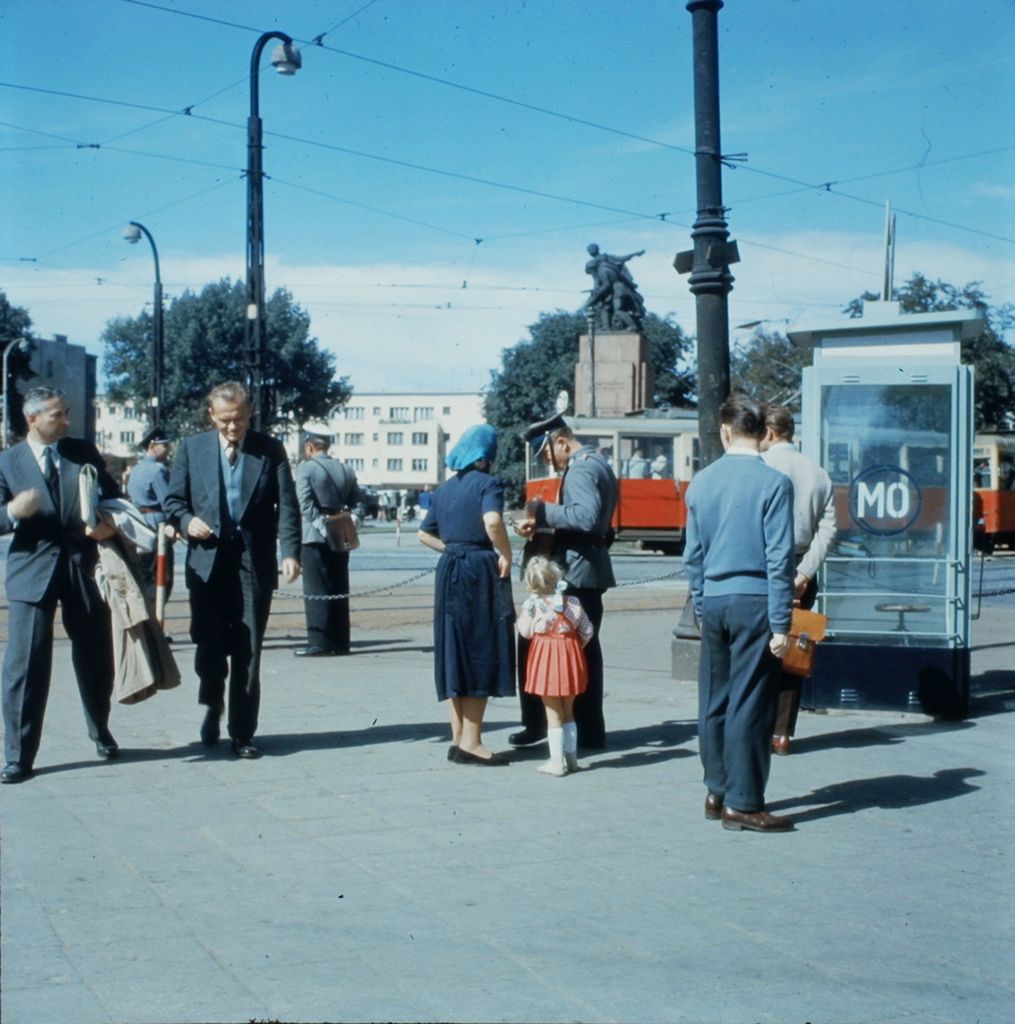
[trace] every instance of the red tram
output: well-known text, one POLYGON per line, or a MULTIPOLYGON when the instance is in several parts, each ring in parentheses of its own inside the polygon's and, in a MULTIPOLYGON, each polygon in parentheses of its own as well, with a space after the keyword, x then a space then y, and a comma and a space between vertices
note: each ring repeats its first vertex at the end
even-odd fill
MULTIPOLYGON (((593 445, 608 458, 619 478, 620 498, 613 522, 618 541, 636 541, 646 548, 679 555, 683 549, 686 520, 685 492, 700 462, 697 413, 693 410, 650 410, 621 417, 568 417, 568 421, 581 443, 593 445)), ((978 549, 989 552, 1000 546, 1015 546, 1015 432, 976 435, 973 454, 974 478, 974 543, 978 549)), ((944 458, 915 432, 911 441, 889 454, 907 469, 919 470, 922 480, 935 479, 934 468, 926 460, 940 461, 944 458)), ((555 501, 558 481, 546 464, 529 456, 526 474, 526 497, 555 501)), ((851 522, 846 500, 847 480, 837 478, 837 465, 849 465, 848 453, 829 451, 827 462, 836 490, 837 517, 842 528, 848 529, 851 522)), ((944 486, 940 490, 932 485, 926 490, 923 518, 939 523, 943 518, 939 503, 946 498, 944 486)), ((938 474, 944 483, 943 463, 938 474)))

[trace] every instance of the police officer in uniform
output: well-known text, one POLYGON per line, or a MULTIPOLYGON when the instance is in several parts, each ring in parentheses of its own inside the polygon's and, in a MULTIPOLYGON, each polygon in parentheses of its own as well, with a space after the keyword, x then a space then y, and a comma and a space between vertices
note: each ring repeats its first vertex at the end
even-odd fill
MULTIPOLYGON (((608 461, 593 445, 583 445, 559 414, 526 428, 522 436, 531 446, 537 458, 541 458, 557 473, 563 472, 559 504, 533 500, 527 504, 527 518, 518 523, 518 532, 536 542, 543 531, 551 531, 550 555, 565 568, 566 592, 578 598, 596 631, 585 650, 589 678, 587 691, 578 697, 574 706, 579 748, 601 751, 606 744, 603 704, 603 660, 600 642, 604 591, 616 585, 609 550, 613 535, 611 522, 618 499, 618 481, 608 461)), ((519 649, 518 665, 523 729, 508 738, 513 746, 526 746, 544 740, 546 733, 545 717, 540 698, 524 693, 524 675, 528 644, 519 649)))
MULTIPOLYGON (((155 531, 160 524, 165 524, 166 543, 166 601, 172 592, 174 559, 173 541, 177 533, 168 522, 164 506, 170 478, 169 461, 171 450, 171 439, 163 427, 156 425, 142 439, 140 447, 145 453, 130 473, 126 489, 129 500, 141 511, 147 524, 155 531)), ((140 553, 139 562, 146 596, 154 603, 155 597, 155 571, 156 551, 140 553)))
POLYGON ((306 434, 304 449, 305 460, 299 466, 296 476, 296 491, 302 517, 302 561, 308 641, 307 645, 293 651, 296 657, 318 657, 348 654, 350 649, 350 606, 348 596, 335 600, 335 596, 349 594, 349 551, 333 551, 327 543, 327 519, 336 513, 351 510, 360 500, 359 486, 354 472, 340 461, 329 456, 330 438, 320 434, 306 434))

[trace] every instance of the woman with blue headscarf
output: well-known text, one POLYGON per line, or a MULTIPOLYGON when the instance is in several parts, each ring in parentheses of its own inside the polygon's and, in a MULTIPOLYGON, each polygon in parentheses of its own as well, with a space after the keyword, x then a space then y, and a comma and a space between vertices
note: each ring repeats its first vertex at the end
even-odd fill
POLYGON ((482 743, 482 723, 488 697, 511 697, 515 691, 514 609, 510 585, 511 549, 503 518, 503 487, 488 471, 496 453, 496 431, 485 423, 467 429, 445 460, 447 467, 455 472, 436 492, 417 536, 424 545, 442 554, 436 572, 434 626, 435 678, 438 700, 448 700, 453 740, 447 756, 454 763, 491 766, 507 764, 506 758, 488 750, 482 743))

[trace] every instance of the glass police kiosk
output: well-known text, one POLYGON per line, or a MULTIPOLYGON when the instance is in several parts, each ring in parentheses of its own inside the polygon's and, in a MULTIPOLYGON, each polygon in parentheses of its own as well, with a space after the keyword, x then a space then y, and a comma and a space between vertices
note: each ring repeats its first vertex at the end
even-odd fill
POLYGON ((818 607, 828 616, 828 638, 818 646, 813 677, 803 683, 802 706, 908 710, 952 718, 965 717, 968 701, 972 528, 971 523, 972 369, 959 363, 961 340, 979 335, 984 323, 971 311, 922 314, 901 314, 897 302, 866 303, 863 317, 803 327, 789 333, 795 344, 813 347, 813 365, 803 371, 803 451, 823 465, 833 481, 837 518, 837 538, 821 570, 818 607))

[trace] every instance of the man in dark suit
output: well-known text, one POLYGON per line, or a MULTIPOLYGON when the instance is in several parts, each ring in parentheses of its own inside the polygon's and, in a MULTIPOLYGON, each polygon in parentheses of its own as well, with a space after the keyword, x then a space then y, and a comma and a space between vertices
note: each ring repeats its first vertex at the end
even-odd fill
POLYGON ((87 528, 80 514, 79 476, 86 463, 97 470, 100 498, 117 497, 118 490, 95 446, 85 441, 66 437, 70 425, 69 408, 62 390, 36 386, 25 395, 24 412, 29 427, 26 440, 0 453, 0 533, 13 533, 7 564, 8 639, 3 668, 3 705, 6 763, 0 776, 2 783, 18 783, 31 777, 40 741, 51 676, 54 617, 57 604, 61 604, 64 627, 71 641, 73 662, 89 735, 100 757, 110 760, 118 757, 118 747, 108 728, 114 672, 109 614, 92 577, 97 560, 96 542, 114 534, 113 527, 103 524, 87 528))
POLYGON ((333 550, 328 538, 328 521, 338 513, 350 510, 359 502, 359 490, 355 473, 341 462, 328 455, 330 439, 320 434, 308 434, 304 448, 305 459, 299 466, 296 476, 296 491, 303 519, 302 534, 302 563, 308 644, 293 651, 297 657, 317 657, 349 654, 350 645, 349 551, 333 550))
POLYGON ((211 747, 219 740, 227 676, 229 680, 228 730, 234 754, 245 759, 261 756, 252 741, 257 727, 260 693, 260 652, 277 578, 276 539, 280 542, 284 579, 292 583, 299 574, 300 518, 291 471, 281 442, 250 429, 251 407, 244 385, 229 381, 210 390, 207 409, 214 429, 184 440, 173 466, 165 507, 171 521, 188 540, 186 575, 192 614, 191 636, 196 646, 195 669, 199 679, 199 702, 207 707, 200 738, 211 747))

